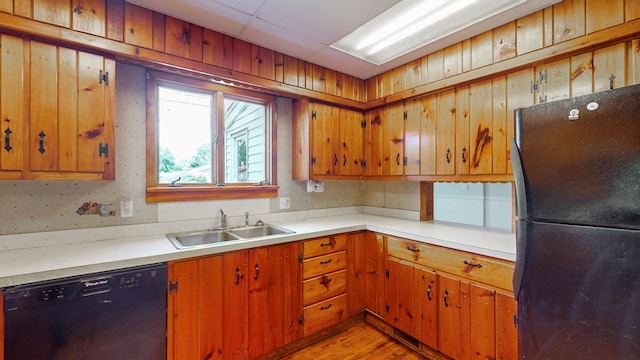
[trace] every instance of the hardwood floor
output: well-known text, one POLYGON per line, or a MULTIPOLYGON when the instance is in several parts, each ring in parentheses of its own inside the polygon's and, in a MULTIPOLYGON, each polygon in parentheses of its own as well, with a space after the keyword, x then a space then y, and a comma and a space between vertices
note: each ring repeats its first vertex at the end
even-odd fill
POLYGON ((396 359, 400 360, 425 359, 425 358, 377 329, 372 325, 365 323, 359 323, 334 336, 289 355, 279 358, 283 360, 332 360, 339 359, 343 360, 354 359, 379 360, 391 360, 396 359))

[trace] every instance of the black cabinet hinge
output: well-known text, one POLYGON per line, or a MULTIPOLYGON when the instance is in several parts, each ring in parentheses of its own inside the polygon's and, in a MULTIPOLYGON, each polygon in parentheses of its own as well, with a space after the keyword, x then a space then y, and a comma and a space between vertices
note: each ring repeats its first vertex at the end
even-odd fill
POLYGON ((169 287, 168 291, 170 295, 171 294, 175 291, 176 294, 178 292, 178 288, 179 282, 178 280, 175 281, 169 281, 169 287))
POLYGON ((107 159, 109 155, 109 148, 108 143, 105 143, 103 147, 103 144, 101 143, 100 142, 98 148, 99 152, 99 157, 102 157, 103 154, 107 159))
POLYGON ((312 156, 311 160, 311 164, 314 165, 316 165, 316 157, 314 156, 312 156))
POLYGON ((404 165, 403 163, 404 166, 408 166, 408 158, 409 157, 405 156, 403 161, 404 165))
POLYGON ((301 264, 303 263, 303 255, 301 254, 299 254, 298 259, 298 263, 301 264))
POLYGON ((385 275, 388 279, 390 277, 390 273, 388 269, 385 269, 385 275))
POLYGON ((405 110, 403 116, 405 121, 406 119, 407 121, 408 116, 408 112, 406 111, 405 110))
POLYGON ((312 111, 312 119, 315 120, 316 118, 316 111, 314 111, 316 110, 312 111))
POLYGON ((300 327, 303 323, 303 316, 301 316, 303 315, 299 316, 298 321, 298 325, 300 325, 300 327))
POLYGON ((366 120, 362 120, 361 123, 361 128, 366 128, 366 120))
POLYGON ((105 83, 105 85, 109 85, 109 73, 107 72, 103 72, 103 70, 99 70, 99 84, 105 83))

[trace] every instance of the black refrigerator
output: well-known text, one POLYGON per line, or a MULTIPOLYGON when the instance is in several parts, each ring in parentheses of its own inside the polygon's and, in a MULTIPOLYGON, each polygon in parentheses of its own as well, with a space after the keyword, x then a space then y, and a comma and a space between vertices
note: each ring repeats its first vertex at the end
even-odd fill
POLYGON ((550 102, 515 110, 515 137, 511 152, 515 180, 517 223, 516 231, 517 251, 513 285, 518 304, 519 359, 640 359, 640 84, 568 99, 550 102))

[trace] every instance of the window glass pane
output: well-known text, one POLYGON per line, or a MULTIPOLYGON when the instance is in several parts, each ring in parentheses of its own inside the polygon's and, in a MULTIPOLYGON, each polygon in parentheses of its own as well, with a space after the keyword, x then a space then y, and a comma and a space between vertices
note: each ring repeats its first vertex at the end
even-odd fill
POLYGON ((266 120, 266 106, 258 103, 253 103, 232 98, 225 97, 224 125, 225 131, 224 159, 225 183, 251 182, 255 183, 266 179, 266 134, 265 130, 266 120))
POLYGON ((158 183, 170 183, 178 179, 180 183, 212 183, 212 121, 213 95, 208 93, 199 93, 159 86, 158 91, 158 147, 159 151, 158 162, 158 183))

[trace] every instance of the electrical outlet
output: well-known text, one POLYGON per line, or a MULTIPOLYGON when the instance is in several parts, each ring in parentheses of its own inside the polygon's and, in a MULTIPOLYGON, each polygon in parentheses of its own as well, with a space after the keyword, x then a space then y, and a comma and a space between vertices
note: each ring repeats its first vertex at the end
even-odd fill
POLYGON ((121 201, 120 204, 120 214, 121 218, 130 217, 134 216, 133 215, 133 203, 130 199, 126 201, 121 201))
POLYGON ((322 181, 314 180, 308 180, 307 183, 307 192, 311 193, 312 192, 323 192, 324 190, 324 185, 322 181))
POLYGON ((281 197, 280 200, 280 209, 288 209, 291 207, 290 198, 288 197, 281 197))

